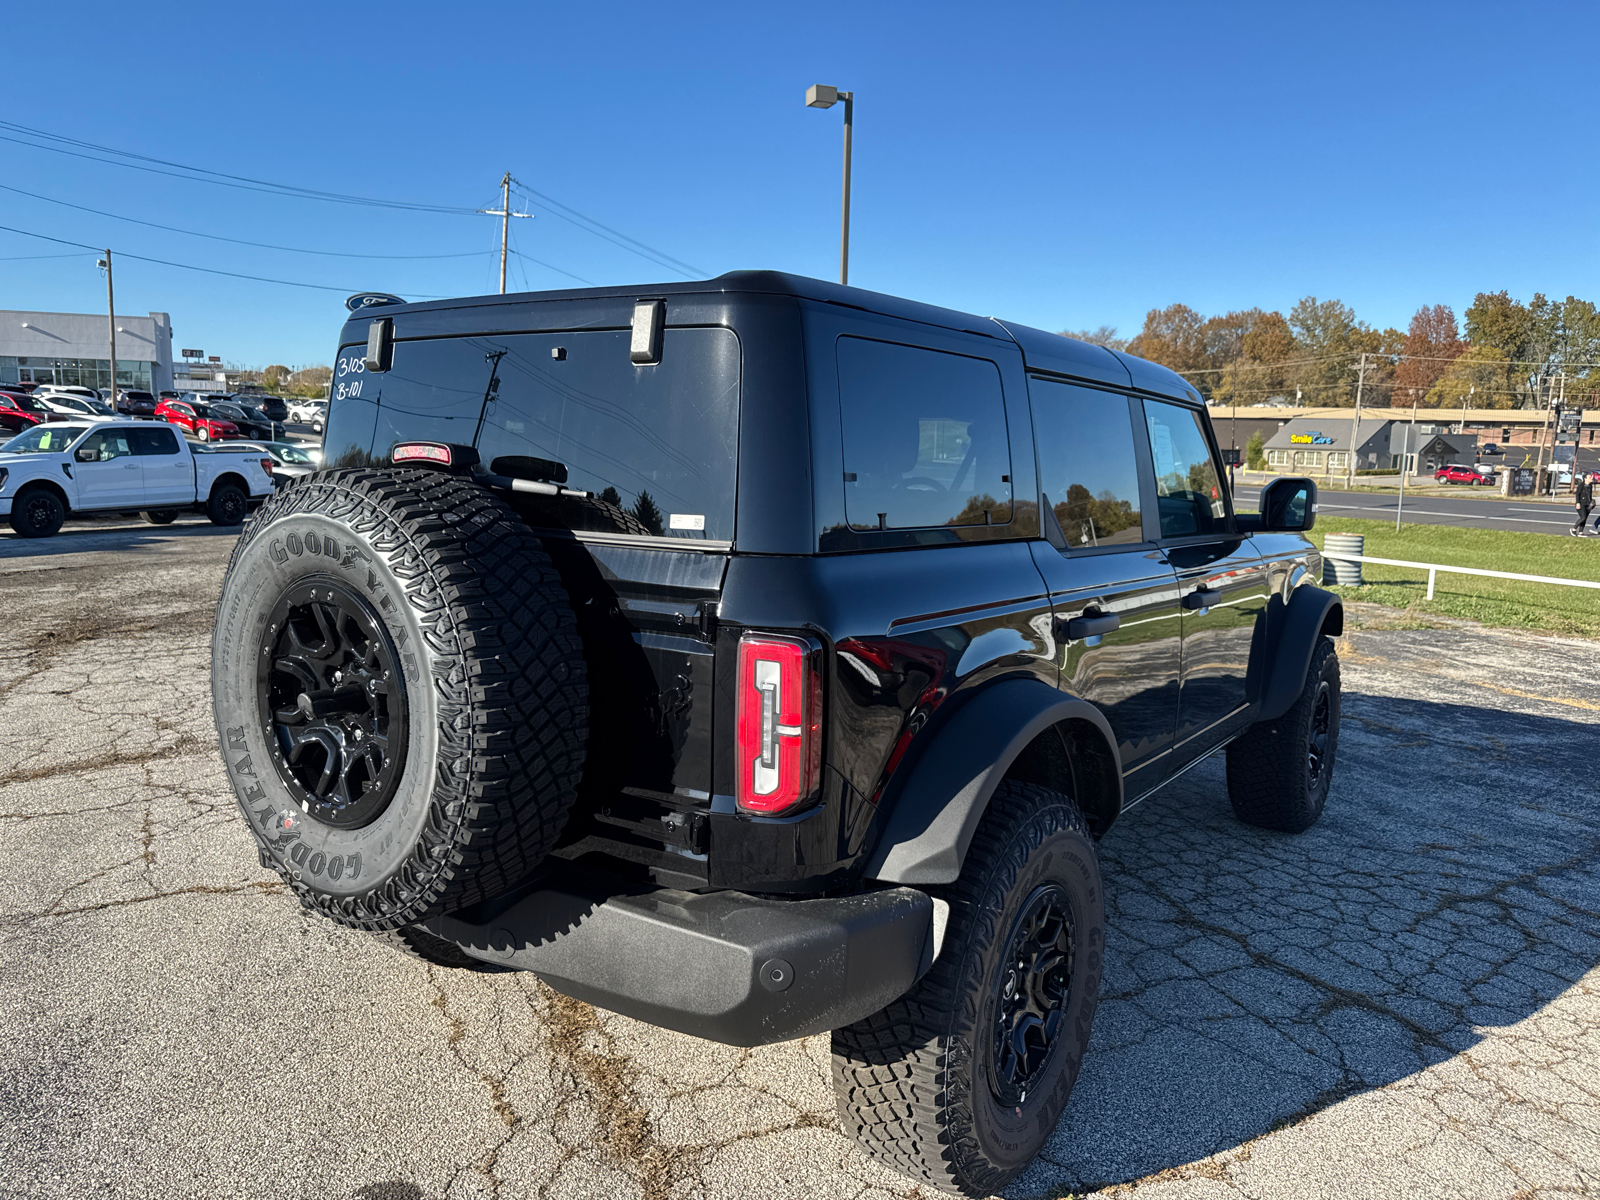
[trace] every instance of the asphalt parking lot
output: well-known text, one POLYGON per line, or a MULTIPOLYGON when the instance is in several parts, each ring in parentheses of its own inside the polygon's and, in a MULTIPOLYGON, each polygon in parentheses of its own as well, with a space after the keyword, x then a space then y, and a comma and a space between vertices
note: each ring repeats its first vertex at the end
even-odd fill
MULTIPOLYGON (((138 524, 74 526, 44 544, 0 536, 0 831, 0 969, 9 1026, 0 1062, 0 1194, 36 1197, 296 1197, 415 1200, 485 1197, 912 1197, 912 1186, 861 1157, 835 1129, 825 1037, 743 1052, 660 1031, 555 995, 529 975, 441 972, 303 913, 259 864, 235 817, 213 741, 207 683, 211 611, 234 535, 199 521, 159 529, 138 524)), ((1108 959, 1092 1054, 1045 1157, 1008 1194, 1045 1198, 1096 1192, 1144 1197, 1537 1197, 1600 1192, 1600 737, 1600 644, 1475 629, 1393 629, 1367 613, 1342 644, 1346 705, 1337 777, 1324 820, 1298 839, 1246 829, 1231 818, 1219 762, 1203 764, 1127 815, 1100 846, 1108 890, 1108 959)))

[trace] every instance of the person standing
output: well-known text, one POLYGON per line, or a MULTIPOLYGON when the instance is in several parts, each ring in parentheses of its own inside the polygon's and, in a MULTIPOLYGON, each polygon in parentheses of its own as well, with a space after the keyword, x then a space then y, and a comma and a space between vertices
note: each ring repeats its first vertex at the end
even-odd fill
POLYGON ((1575 485, 1574 500, 1578 518, 1570 531, 1572 536, 1583 536, 1590 512, 1594 506, 1594 492, 1590 474, 1578 475, 1575 485))

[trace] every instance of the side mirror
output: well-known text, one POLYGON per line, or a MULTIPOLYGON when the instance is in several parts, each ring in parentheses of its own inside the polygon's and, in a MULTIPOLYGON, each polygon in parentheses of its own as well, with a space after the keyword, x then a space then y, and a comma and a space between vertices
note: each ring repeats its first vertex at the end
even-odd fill
POLYGON ((1257 532, 1304 532, 1314 528, 1317 500, 1317 484, 1310 478, 1275 478, 1263 486, 1260 494, 1257 532))
POLYGON ((79 448, 75 454, 75 458, 80 462, 87 463, 99 461, 99 451, 93 448, 79 448))

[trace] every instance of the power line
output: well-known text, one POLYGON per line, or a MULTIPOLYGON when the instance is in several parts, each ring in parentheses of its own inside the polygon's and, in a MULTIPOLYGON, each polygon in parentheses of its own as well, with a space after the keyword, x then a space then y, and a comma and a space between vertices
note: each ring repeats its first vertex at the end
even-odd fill
POLYGON ((176 233, 254 247, 302 254, 361 259, 407 260, 439 259, 473 257, 480 255, 484 251, 429 255, 377 255, 305 249, 258 242, 184 229, 100 210, 21 189, 0 183, 0 189, 100 216, 176 233))
POLYGON ((601 286, 592 281, 528 255, 517 249, 513 245, 510 252, 517 257, 526 260, 535 264, 573 279, 588 286, 601 286))
MULTIPOLYGON (((324 191, 202 168, 106 146, 1 120, 0 127, 25 136, 18 137, 0 133, 0 139, 29 147, 170 177, 277 195, 362 206, 450 215, 477 215, 478 209, 403 201, 324 191), (25 139, 43 139, 47 144, 25 139)), ((706 272, 643 243, 559 201, 516 181, 525 194, 550 206, 556 216, 622 248, 692 278, 705 276, 706 272)))
MULTIPOLYGON (((363 289, 285 280, 182 263, 137 254, 119 249, 116 253, 121 257, 188 270, 254 281, 350 294, 363 289)), ((103 248, 82 243, 0 224, 0 229, 98 253, 103 248)), ((418 299, 433 299, 439 296, 419 296, 418 299)))
POLYGON ((459 207, 390 200, 317 190, 220 172, 104 146, 23 126, 13 122, 0 121, 0 128, 63 145, 45 145, 2 134, 0 139, 35 148, 194 181, 331 202, 454 215, 472 215, 474 210, 459 207), (66 148, 73 145, 137 162, 121 162, 66 148), (140 162, 158 164, 175 170, 161 170, 156 167, 140 166, 140 162))
POLYGON ((0 259, 0 261, 22 261, 55 259, 74 258, 79 257, 75 254, 53 254, 47 255, 7 256, 0 259))
POLYGON ((661 265, 691 278, 703 277, 707 274, 704 270, 665 254, 543 194, 514 179, 514 183, 527 198, 538 200, 556 210, 552 214, 583 230, 661 265))

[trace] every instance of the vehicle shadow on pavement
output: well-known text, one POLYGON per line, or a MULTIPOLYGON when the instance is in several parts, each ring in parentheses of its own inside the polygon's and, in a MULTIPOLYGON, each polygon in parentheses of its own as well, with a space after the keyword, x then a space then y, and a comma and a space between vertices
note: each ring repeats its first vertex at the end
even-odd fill
POLYGON ((1221 755, 1129 812, 1100 846, 1107 888, 1107 960, 1091 1049, 1068 1107, 1040 1161, 1006 1194, 1021 1197, 1130 1182, 1189 1165, 1304 1119, 1348 1097, 1415 1075, 1540 1010, 1600 963, 1600 806, 1592 784, 1593 717, 1578 714, 1570 721, 1489 708, 1347 693, 1334 788, 1321 823, 1299 837, 1263 832, 1237 823, 1229 807, 1221 755))
POLYGON ((238 536, 242 526, 218 526, 203 518, 197 523, 156 526, 144 524, 108 527, 85 523, 76 527, 69 525, 50 538, 24 538, 8 531, 0 532, 0 559, 43 558, 105 550, 120 551, 148 549, 182 539, 238 536))

